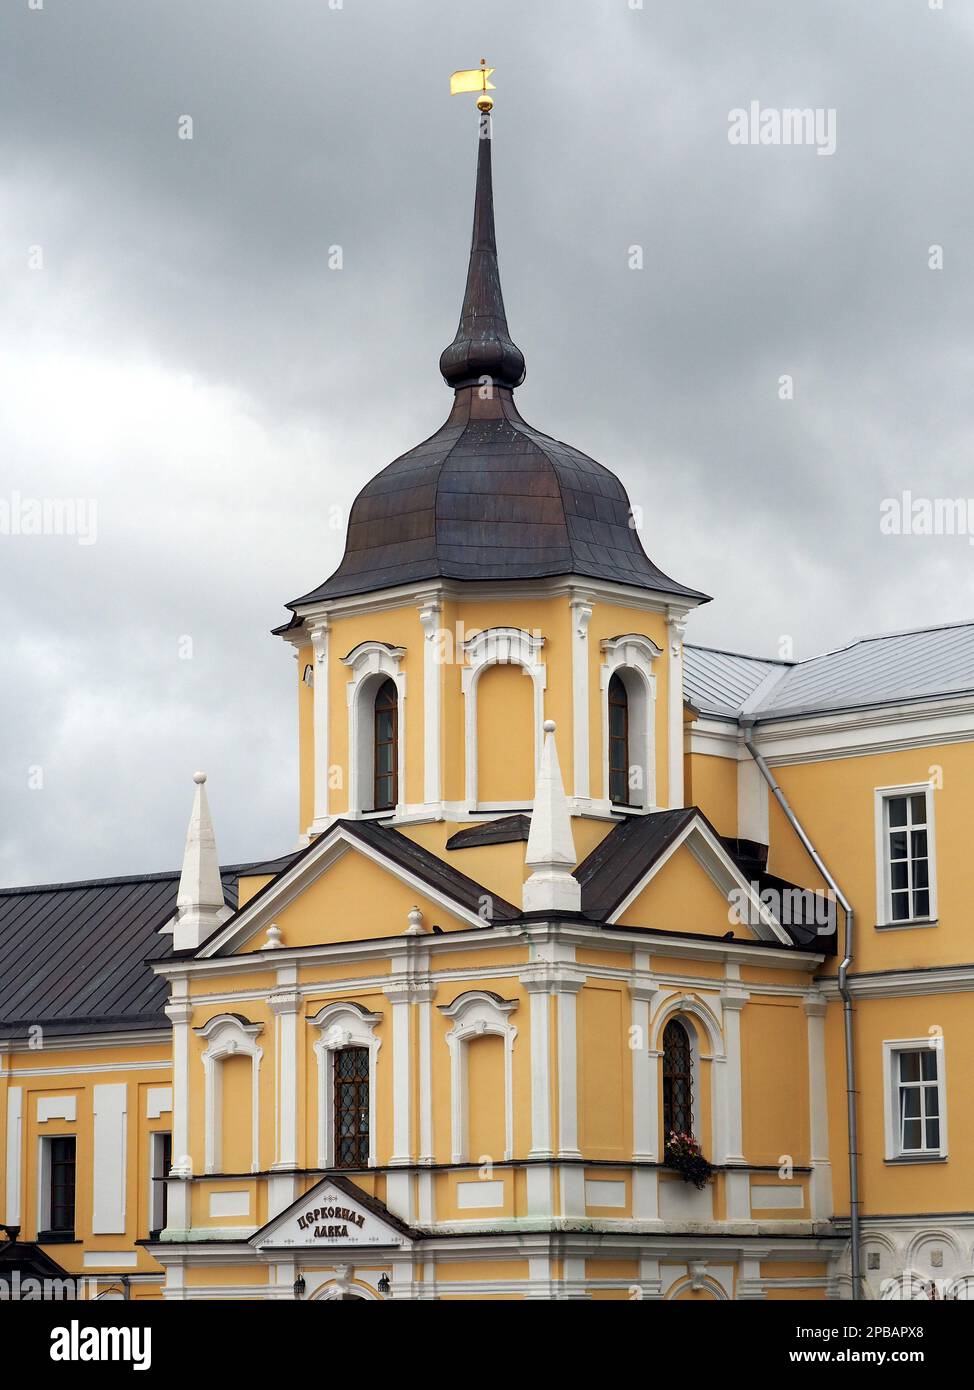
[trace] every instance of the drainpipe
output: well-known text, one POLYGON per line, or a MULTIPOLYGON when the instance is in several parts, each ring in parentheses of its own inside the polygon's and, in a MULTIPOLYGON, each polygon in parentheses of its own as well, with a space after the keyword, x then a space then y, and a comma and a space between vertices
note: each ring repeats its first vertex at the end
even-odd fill
POLYGON ((744 744, 795 832, 841 906, 844 916, 844 955, 838 969, 838 988, 843 1004, 848 1130, 852 1277, 853 1299, 857 1301, 861 1298, 860 1218, 858 1130, 856 1099, 857 1095, 853 1024, 852 994, 848 979, 848 972, 853 960, 854 926, 854 910, 798 820, 767 763, 755 746, 752 738, 753 720, 741 720, 744 744))

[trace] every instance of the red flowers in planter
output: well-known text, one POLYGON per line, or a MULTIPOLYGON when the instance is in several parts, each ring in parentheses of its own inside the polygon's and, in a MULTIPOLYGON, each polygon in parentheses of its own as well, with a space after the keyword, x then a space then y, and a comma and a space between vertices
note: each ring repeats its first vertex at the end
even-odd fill
POLYGON ((678 1171, 686 1182, 691 1182, 700 1190, 709 1182, 713 1171, 712 1166, 703 1155, 699 1144, 692 1135, 672 1132, 666 1138, 664 1157, 665 1165, 678 1171))

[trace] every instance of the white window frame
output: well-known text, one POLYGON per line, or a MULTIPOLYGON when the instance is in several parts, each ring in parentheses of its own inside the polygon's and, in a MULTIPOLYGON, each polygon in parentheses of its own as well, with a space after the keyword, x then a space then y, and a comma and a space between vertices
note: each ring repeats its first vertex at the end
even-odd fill
POLYGON ((74 1229, 76 1238, 78 1233, 79 1163, 79 1152, 78 1135, 74 1132, 62 1132, 39 1136, 38 1146, 37 1233, 45 1232, 50 1229, 52 1200, 51 1185, 51 1146, 56 1140, 71 1139, 75 1141, 75 1194, 74 1229))
POLYGON ((348 719, 348 814, 357 818, 373 816, 402 818, 406 810, 406 767, 405 760, 406 738, 406 678, 401 666, 407 649, 369 639, 359 644, 341 660, 353 673, 347 687, 348 719), (397 691, 397 803, 395 808, 374 811, 374 703, 377 692, 386 679, 392 679, 397 691))
POLYGON ((883 1041, 885 1145, 887 1161, 912 1162, 928 1162, 946 1158, 948 1154, 945 1044, 943 1035, 939 1033, 920 1038, 888 1040, 883 1041), (937 1059, 937 1074, 936 1083, 938 1092, 939 1146, 934 1149, 903 1150, 900 1141, 899 1106, 899 1054, 910 1051, 932 1051, 937 1059))
POLYGON ((937 893, 934 785, 928 781, 919 783, 875 788, 876 921, 877 927, 895 929, 936 925, 938 912, 937 893), (923 794, 926 802, 927 853, 929 885, 929 913, 926 917, 894 920, 892 916, 891 881, 888 845, 888 802, 897 797, 910 797, 923 794))
POLYGON ((322 1169, 335 1167, 334 1098, 334 1053, 348 1047, 363 1047, 369 1050, 369 1144, 368 1167, 376 1166, 376 1132, 377 1056, 382 1044, 374 1030, 383 1020, 383 1015, 366 1011, 362 1006, 350 1001, 337 1001, 325 1005, 308 1023, 319 1031, 319 1038, 314 1044, 318 1065, 318 1164, 322 1169))
POLYGON ((504 1041, 505 1162, 513 1158, 513 1049, 518 1030, 509 1020, 509 1015, 519 1006, 516 999, 501 999, 486 990, 471 990, 459 995, 449 1006, 439 1005, 438 1010, 454 1024, 446 1036, 451 1062, 451 1161, 456 1164, 479 1160, 479 1156, 469 1154, 469 1085, 467 1059, 467 1043, 486 1034, 500 1036, 504 1041))
POLYGON ((478 800, 478 684, 484 672, 494 665, 518 665, 531 680, 533 688, 534 772, 536 777, 543 742, 544 694, 546 687, 546 667, 541 659, 545 638, 539 634, 516 628, 496 627, 477 632, 462 644, 467 664, 461 668, 461 689, 464 697, 465 749, 465 810, 469 813, 484 811, 530 809, 532 801, 484 802, 478 800))
POLYGON ((259 1172, 260 1098, 260 1063, 263 1053, 256 1040, 263 1029, 263 1023, 252 1024, 230 1014, 220 1014, 209 1020, 204 1027, 193 1030, 208 1044, 202 1056, 204 1072, 205 1114, 205 1173, 220 1173, 222 1165, 222 1061, 240 1055, 250 1057, 252 1086, 251 1171, 259 1172))
POLYGON ((602 660, 601 671, 603 806, 609 813, 650 812, 656 809, 656 677, 652 666, 663 651, 651 639, 641 634, 629 633, 601 641, 602 660), (617 674, 625 687, 628 705, 628 756, 630 777, 634 767, 639 769, 643 784, 641 791, 634 795, 630 787, 630 804, 621 806, 611 802, 609 767, 609 687, 613 674, 617 674))

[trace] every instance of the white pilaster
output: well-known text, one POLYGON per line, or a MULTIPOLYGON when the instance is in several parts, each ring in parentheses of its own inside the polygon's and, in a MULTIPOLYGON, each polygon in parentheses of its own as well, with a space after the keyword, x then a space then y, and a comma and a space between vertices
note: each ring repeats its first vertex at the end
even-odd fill
POLYGON ((659 1053, 652 1049, 651 1018, 658 988, 649 971, 649 952, 637 951, 634 955, 633 977, 630 983, 633 1097, 633 1158, 654 1163, 658 1159, 658 1089, 659 1053))
POLYGON ((671 808, 683 807, 684 803, 684 737, 683 714, 683 643, 686 626, 686 613, 669 610, 668 622, 668 803, 671 808))
POLYGON ((419 617, 424 636, 424 801, 429 808, 442 801, 441 765, 441 699, 442 649, 436 638, 441 622, 441 606, 437 600, 429 600, 420 608, 419 617))
MULTIPOLYGON (((172 1040, 173 1062, 172 1137, 173 1170, 188 1178, 191 1174, 189 1114, 190 1090, 189 1066, 190 1052, 190 1029, 193 1007, 188 997, 188 979, 178 977, 172 981, 172 997, 164 1009, 172 1024, 172 1040)), ((188 1181, 175 1179, 168 1182, 168 1209, 167 1224, 170 1229, 187 1230, 190 1225, 190 1185, 188 1181)))
POLYGON ((810 1122, 810 1154, 812 1169, 810 1189, 812 1219, 830 1219, 833 1212, 831 1167, 829 1153, 828 1101, 825 1046, 825 1022, 827 1002, 821 994, 808 994, 804 999, 807 1027, 810 1122))
POLYGON ((586 801, 590 796, 589 642, 588 629, 593 612, 594 600, 590 597, 574 597, 572 601, 572 683, 573 735, 573 785, 575 798, 586 801))
POLYGON ((329 822, 329 676, 328 659, 330 626, 326 618, 309 623, 308 629, 314 653, 313 708, 314 742, 314 820, 311 830, 316 833, 325 829, 329 822))
MULTIPOLYGON (((529 1158, 552 1157, 552 1142, 549 1049, 549 999, 547 978, 529 978, 523 981, 531 999, 530 1022, 531 1083, 531 1143, 529 1158)), ((529 1169, 528 1178, 530 1191, 532 1169, 529 1169)))
POLYGON ((5 1224, 21 1225, 22 1120, 23 1090, 18 1086, 11 1086, 7 1094, 6 1175, 5 1224))
POLYGON ((722 1015, 725 1058, 722 1064, 715 1058, 714 1066, 724 1065, 724 1081, 723 1128, 721 1150, 715 1161, 727 1163, 745 1163, 742 1147, 742 1082, 741 1059, 741 1013, 747 1002, 748 992, 728 985, 721 992, 722 1015))
POLYGON ((392 1007, 393 1126, 393 1151, 390 1157, 390 1165, 412 1163, 411 1121, 411 990, 407 983, 388 986, 384 992, 392 1007))
POLYGON ((276 1121, 276 1155, 272 1167, 276 1170, 289 1170, 296 1167, 298 1154, 298 1016, 301 1005, 301 997, 296 988, 297 978, 296 966, 278 972, 278 989, 268 997, 268 1006, 276 1018, 277 1052, 276 1080, 277 1098, 276 1121))

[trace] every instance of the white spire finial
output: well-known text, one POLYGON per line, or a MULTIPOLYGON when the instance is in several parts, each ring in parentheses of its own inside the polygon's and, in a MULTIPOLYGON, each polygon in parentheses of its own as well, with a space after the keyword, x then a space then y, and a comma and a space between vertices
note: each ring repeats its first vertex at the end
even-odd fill
POLYGON ((196 787, 186 840, 178 893, 176 915, 172 922, 174 950, 196 949, 233 913, 225 904, 214 833, 205 788, 206 776, 205 772, 195 772, 193 779, 196 787))
POLYGON ((532 872, 523 887, 523 906, 525 911, 579 911, 581 906, 581 888, 571 871, 577 863, 568 803, 563 784, 554 735, 556 722, 547 719, 543 725, 544 739, 538 772, 525 861, 532 872))

